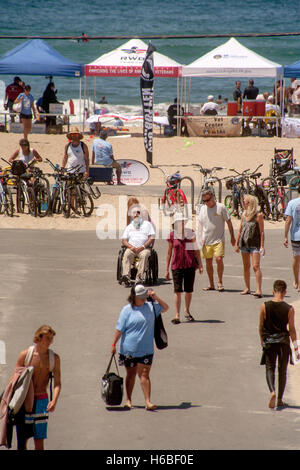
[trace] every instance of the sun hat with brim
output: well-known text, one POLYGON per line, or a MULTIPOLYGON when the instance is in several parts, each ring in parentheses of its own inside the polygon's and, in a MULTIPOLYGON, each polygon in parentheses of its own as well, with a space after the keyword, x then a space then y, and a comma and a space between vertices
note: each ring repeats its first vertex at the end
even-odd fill
POLYGON ((136 298, 141 299, 146 299, 148 295, 148 290, 141 284, 137 284, 134 289, 136 298))
POLYGON ((70 132, 65 136, 70 140, 72 140, 72 135, 77 134, 79 135, 79 140, 82 140, 83 139, 83 135, 78 128, 79 127, 71 127, 70 132))
POLYGON ((189 219, 180 212, 176 212, 178 213, 175 213, 172 225, 174 226, 175 223, 181 221, 187 222, 189 219))

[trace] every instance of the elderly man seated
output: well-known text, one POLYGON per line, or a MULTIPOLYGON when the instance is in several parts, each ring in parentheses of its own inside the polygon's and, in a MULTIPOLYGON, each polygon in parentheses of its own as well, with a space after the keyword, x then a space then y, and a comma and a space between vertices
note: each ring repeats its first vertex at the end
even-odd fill
POLYGON ((138 268, 135 281, 136 283, 145 281, 144 277, 148 259, 151 253, 150 248, 153 244, 155 236, 155 231, 152 224, 148 221, 143 219, 141 215, 141 210, 138 206, 134 206, 131 212, 132 222, 126 227, 122 237, 122 242, 126 249, 124 253, 122 264, 122 269, 123 275, 122 280, 127 286, 130 285, 131 280, 130 276, 131 270, 131 266, 137 256, 139 259, 138 268))
POLYGON ((213 95, 209 95, 207 98, 207 102, 204 104, 200 110, 200 114, 205 115, 217 115, 220 108, 220 106, 216 103, 212 100, 214 100, 214 96, 213 95))
MULTIPOLYGON (((92 150, 92 164, 97 164, 106 166, 111 167, 116 169, 117 181, 117 185, 122 185, 121 180, 122 168, 120 164, 114 160, 112 145, 106 141, 108 135, 106 130, 100 130, 99 137, 93 141, 92 150)), ((110 184, 114 184, 111 181, 110 184)))
MULTIPOLYGON (((273 96, 269 95, 266 103, 265 112, 266 116, 275 117, 280 117, 280 106, 274 104, 275 100, 273 96)), ((272 118, 274 119, 265 119, 265 123, 268 129, 268 133, 272 134, 272 132, 276 125, 276 119, 272 118)))

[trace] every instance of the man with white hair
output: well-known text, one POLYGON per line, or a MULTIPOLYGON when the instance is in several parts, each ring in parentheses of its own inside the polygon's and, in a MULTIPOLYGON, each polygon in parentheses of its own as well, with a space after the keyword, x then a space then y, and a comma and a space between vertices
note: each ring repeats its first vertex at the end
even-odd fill
POLYGON ((279 113, 280 115, 280 108, 279 106, 274 104, 274 98, 271 94, 270 96, 268 96, 266 104, 266 112, 269 111, 274 110, 274 111, 279 113))
POLYGON ((204 104, 200 110, 200 114, 205 115, 217 115, 220 107, 218 104, 213 101, 214 100, 214 96, 213 95, 209 95, 207 98, 207 102, 204 104))

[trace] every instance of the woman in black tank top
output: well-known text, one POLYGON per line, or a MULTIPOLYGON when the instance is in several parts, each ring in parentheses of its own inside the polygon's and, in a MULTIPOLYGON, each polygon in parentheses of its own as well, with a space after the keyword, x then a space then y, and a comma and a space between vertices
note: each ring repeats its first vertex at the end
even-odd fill
POLYGON ((294 321, 294 308, 283 300, 286 293, 286 282, 279 280, 274 282, 273 289, 274 299, 261 305, 260 312, 259 333, 263 352, 261 360, 261 365, 266 365, 266 379, 270 393, 269 408, 275 408, 276 399, 275 386, 275 378, 276 362, 278 359, 278 386, 277 407, 284 406, 283 398, 286 382, 286 373, 289 360, 293 364, 290 345, 290 336, 293 343, 297 360, 300 360, 297 343, 297 339, 294 321))

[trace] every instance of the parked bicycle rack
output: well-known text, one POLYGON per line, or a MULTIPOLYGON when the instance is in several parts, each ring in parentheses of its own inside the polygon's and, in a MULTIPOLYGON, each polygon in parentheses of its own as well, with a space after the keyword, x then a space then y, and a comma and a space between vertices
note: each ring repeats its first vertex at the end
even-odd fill
POLYGON ((192 178, 187 176, 184 176, 181 180, 179 186, 180 188, 182 181, 186 179, 186 180, 190 181, 191 185, 191 200, 192 214, 195 214, 196 212, 196 211, 194 207, 195 204, 194 203, 195 186, 194 182, 192 178))

